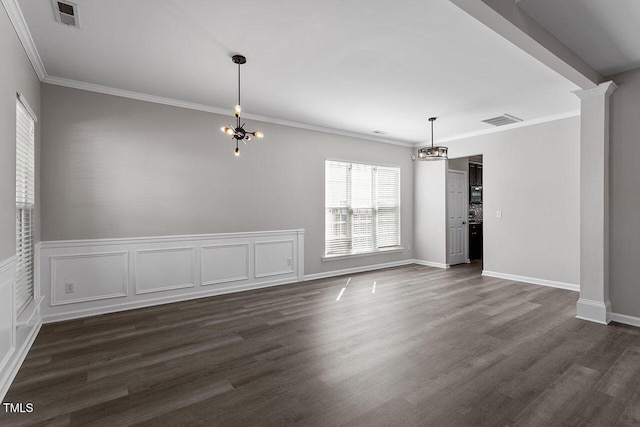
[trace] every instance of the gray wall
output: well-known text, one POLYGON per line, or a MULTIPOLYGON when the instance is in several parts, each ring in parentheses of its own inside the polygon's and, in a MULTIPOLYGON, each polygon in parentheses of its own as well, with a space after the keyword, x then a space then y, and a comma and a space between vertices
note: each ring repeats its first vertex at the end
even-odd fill
POLYGON ((640 317, 640 264, 637 259, 640 249, 640 192, 637 187, 640 182, 640 70, 634 70, 612 77, 618 87, 611 97, 610 122, 610 260, 609 268, 610 274, 610 297, 613 312, 633 316, 640 317))
POLYGON ((580 211, 579 196, 580 186, 579 163, 580 117, 565 119, 448 142, 450 158, 483 154, 483 206, 484 270, 572 284, 579 284, 579 223, 580 211), (502 219, 496 218, 496 210, 502 210, 502 219))
POLYGON ((449 170, 467 171, 468 172, 469 163, 469 159, 468 157, 464 157, 462 158, 452 158, 447 161, 449 170))
POLYGON ((415 161, 415 202, 415 241, 415 257, 419 260, 444 265, 447 261, 447 241, 446 237, 447 229, 446 217, 447 169, 447 161, 437 160, 429 161, 415 161))
POLYGON ((241 148, 241 157, 235 158, 233 142, 218 129, 232 121, 230 117, 44 84, 42 88, 42 132, 47 136, 42 148, 42 177, 43 241, 275 230, 305 228, 305 274, 315 273, 413 258, 411 251, 343 260, 322 261, 324 246, 324 162, 326 158, 401 166, 402 208, 402 244, 409 249, 413 243, 413 165, 410 148, 248 120, 246 129, 262 130, 266 137, 241 148))
MULTIPOLYGON (((27 57, 4 8, 0 6, 0 57, 2 61, 0 68, 0 262, 16 254, 15 182, 16 106, 16 93, 21 91, 38 116, 40 112, 40 83, 27 57)), ((38 149, 40 137, 40 125, 36 123, 36 162, 39 157, 38 149)), ((38 214, 36 210, 35 236, 38 241, 38 214)), ((38 175, 36 171, 36 191, 38 191, 38 175)))

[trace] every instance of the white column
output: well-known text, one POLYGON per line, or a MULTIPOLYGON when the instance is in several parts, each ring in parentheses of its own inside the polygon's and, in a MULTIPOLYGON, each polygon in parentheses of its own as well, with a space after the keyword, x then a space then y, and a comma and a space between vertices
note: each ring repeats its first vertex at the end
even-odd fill
POLYGON ((577 305, 577 318, 605 324, 610 322, 609 280, 609 98, 617 86, 610 81, 602 84, 595 88, 573 92, 581 99, 580 190, 580 295, 577 305))

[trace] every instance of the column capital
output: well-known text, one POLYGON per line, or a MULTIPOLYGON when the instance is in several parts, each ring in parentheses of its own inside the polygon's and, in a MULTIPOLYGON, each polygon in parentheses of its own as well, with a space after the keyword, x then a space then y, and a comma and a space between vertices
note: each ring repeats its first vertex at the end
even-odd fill
POLYGON ((612 81, 607 81, 596 86, 595 88, 581 89, 572 92, 581 99, 592 98, 590 97, 601 96, 608 97, 617 89, 617 85, 612 81))

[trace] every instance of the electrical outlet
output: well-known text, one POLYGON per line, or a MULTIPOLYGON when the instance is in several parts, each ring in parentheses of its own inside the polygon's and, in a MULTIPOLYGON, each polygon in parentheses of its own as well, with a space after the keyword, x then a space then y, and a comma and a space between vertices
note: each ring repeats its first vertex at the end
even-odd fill
POLYGON ((74 293, 75 291, 75 283, 73 282, 65 282, 65 293, 74 293))
POLYGON ((289 258, 287 260, 287 266, 292 266, 292 260, 293 259, 289 258))

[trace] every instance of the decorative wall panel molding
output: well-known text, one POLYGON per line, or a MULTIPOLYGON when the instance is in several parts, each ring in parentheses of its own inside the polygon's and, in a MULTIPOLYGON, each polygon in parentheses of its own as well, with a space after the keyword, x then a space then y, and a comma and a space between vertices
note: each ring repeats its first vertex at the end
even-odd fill
POLYGON ((294 265, 294 240, 280 240, 257 242, 254 247, 255 251, 255 277, 261 277, 276 276, 295 272, 294 265))
POLYGON ((85 253, 57 255, 50 256, 50 305, 53 306, 93 301, 127 296, 129 279, 128 268, 128 251, 116 251, 115 252, 85 253))
POLYGON ((141 294, 176 289, 195 287, 196 266, 195 246, 181 248, 167 248, 144 250, 137 250, 135 262, 135 290, 136 294, 141 294))
POLYGON ((202 246, 201 255, 201 275, 202 285, 210 285, 245 280, 249 280, 249 272, 250 266, 249 262, 250 248, 250 243, 236 243, 232 244, 207 245, 202 246))
POLYGON ((304 230, 286 230, 242 233, 151 237, 42 242, 38 244, 40 288, 48 304, 42 307, 42 317, 45 323, 165 303, 300 281, 304 279, 304 230))

